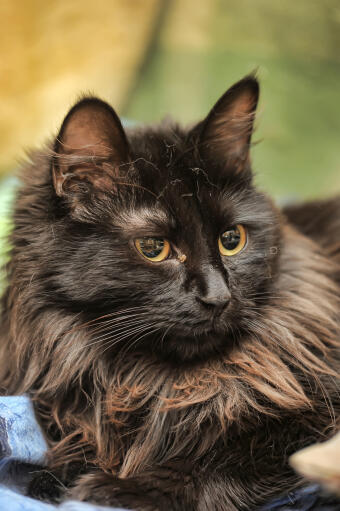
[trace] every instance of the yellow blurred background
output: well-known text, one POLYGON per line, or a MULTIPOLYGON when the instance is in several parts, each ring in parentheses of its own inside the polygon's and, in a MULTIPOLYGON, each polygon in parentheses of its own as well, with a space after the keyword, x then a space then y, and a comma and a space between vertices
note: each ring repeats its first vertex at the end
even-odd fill
POLYGON ((134 81, 136 72, 152 35, 160 4, 157 0, 98 0, 24 0, 19 2, 9 0, 0 2, 0 16, 2 27, 0 34, 0 92, 1 104, 0 145, 0 168, 3 173, 12 167, 24 147, 38 144, 56 131, 68 109, 82 92, 92 92, 110 100, 119 108, 134 81))

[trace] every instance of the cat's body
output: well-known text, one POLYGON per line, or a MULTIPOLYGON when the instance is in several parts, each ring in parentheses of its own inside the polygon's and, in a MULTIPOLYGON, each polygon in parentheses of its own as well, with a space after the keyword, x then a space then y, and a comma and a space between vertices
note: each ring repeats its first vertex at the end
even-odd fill
MULTIPOLYGON (((52 152, 37 154, 25 172, 14 215, 13 249, 9 272, 9 285, 4 297, 0 350, 7 367, 0 367, 0 383, 8 393, 29 392, 35 401, 37 413, 51 442, 50 469, 70 484, 69 497, 139 510, 203 511, 248 509, 300 483, 288 466, 288 456, 303 446, 328 437, 335 433, 340 410, 339 385, 339 275, 340 199, 292 207, 281 212, 252 186, 248 150, 257 98, 257 82, 247 77, 223 96, 204 122, 188 132, 173 125, 131 132, 127 139, 114 112, 96 99, 86 99, 67 115, 52 152), (138 240, 159 240, 172 246, 164 259, 152 260, 157 252, 141 252, 138 240), (241 237, 243 230, 247 234, 241 249, 222 238, 222 233, 241 237), (73 466, 79 474, 71 477, 73 466)), ((39 480, 31 492, 39 494, 39 480)))

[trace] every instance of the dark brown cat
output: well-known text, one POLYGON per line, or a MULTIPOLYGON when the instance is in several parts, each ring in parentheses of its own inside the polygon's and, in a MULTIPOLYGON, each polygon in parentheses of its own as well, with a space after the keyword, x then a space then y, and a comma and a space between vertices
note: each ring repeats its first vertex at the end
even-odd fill
MULTIPOLYGON (((70 486, 67 493, 60 496, 141 510, 226 511, 250 509, 271 497, 300 483, 286 462, 290 454, 305 445, 330 437, 338 428, 339 398, 340 199, 328 200, 280 210, 252 184, 249 149, 258 94, 258 82, 250 75, 233 86, 216 104, 205 120, 188 131, 171 124, 125 132, 111 107, 96 98, 84 98, 68 114, 53 145, 44 152, 34 154, 22 174, 23 183, 15 205, 11 260, 8 269, 8 286, 2 302, 1 353, 0 383, 6 393, 30 393, 50 443, 49 465, 52 472, 70 486)), ((51 485, 38 478, 32 484, 30 493, 42 497, 51 485)))

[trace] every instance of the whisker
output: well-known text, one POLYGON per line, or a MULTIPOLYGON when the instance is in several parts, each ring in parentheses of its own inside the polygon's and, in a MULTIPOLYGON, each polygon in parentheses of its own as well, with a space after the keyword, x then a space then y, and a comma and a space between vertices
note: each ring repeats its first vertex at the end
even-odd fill
POLYGON ((86 322, 79 325, 74 326, 74 327, 66 332, 64 333, 73 333, 73 332, 86 327, 103 319, 112 317, 113 316, 124 314, 127 312, 131 311, 133 312, 137 312, 141 309, 146 309, 149 307, 147 306, 135 306, 137 307, 132 307, 124 309, 103 315, 86 322))
POLYGON ((167 334, 171 329, 174 325, 175 324, 170 324, 168 328, 167 328, 163 334, 163 335, 160 342, 161 347, 165 346, 164 345, 165 339, 165 337, 167 334))
POLYGON ((92 337, 92 342, 86 344, 80 347, 78 351, 82 350, 94 345, 102 342, 109 338, 111 339, 116 337, 116 334, 126 330, 131 324, 133 327, 137 326, 139 315, 131 315, 130 317, 126 316, 126 320, 118 323, 118 327, 114 328, 115 325, 106 325, 106 329, 111 329, 111 331, 106 333, 104 328, 100 330, 105 332, 93 338, 92 337), (133 320, 131 316, 135 316, 133 320))
POLYGON ((133 327, 137 326, 135 321, 129 323, 128 324, 122 325, 118 328, 110 332, 105 333, 99 336, 94 338, 95 343, 105 340, 109 338, 113 338, 117 335, 115 334, 126 331, 127 327, 132 325, 133 327))
POLYGON ((136 335, 137 334, 141 331, 146 330, 149 328, 153 327, 158 323, 154 323, 154 324, 139 326, 138 328, 130 330, 130 331, 116 339, 113 337, 103 345, 109 345, 101 352, 103 353, 108 349, 112 348, 114 346, 120 342, 124 339, 128 337, 132 334, 136 335), (111 340, 112 340, 116 341, 112 344, 111 345, 111 340))
POLYGON ((130 320, 132 318, 136 318, 146 316, 149 314, 146 312, 141 312, 139 313, 126 315, 124 316, 120 316, 116 318, 110 320, 106 320, 105 323, 95 327, 94 329, 88 330, 92 333, 107 329, 111 327, 113 326, 111 325, 122 323, 126 320, 130 320))
POLYGON ((147 335, 151 335, 158 331, 162 327, 158 327, 154 329, 152 329, 149 331, 147 330, 144 334, 138 337, 132 343, 127 346, 125 350, 122 351, 121 356, 124 356, 133 346, 147 335))

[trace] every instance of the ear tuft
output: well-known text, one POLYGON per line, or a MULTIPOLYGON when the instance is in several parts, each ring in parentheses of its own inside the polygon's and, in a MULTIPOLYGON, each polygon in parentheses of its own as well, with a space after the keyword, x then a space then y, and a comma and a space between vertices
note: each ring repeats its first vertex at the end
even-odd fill
POLYGON ((71 109, 64 120, 56 140, 53 167, 53 180, 56 193, 60 196, 65 196, 73 193, 80 187, 84 190, 87 186, 104 191, 113 187, 113 179, 118 172, 118 167, 123 163, 127 163, 129 159, 128 141, 120 121, 114 110, 105 102, 93 97, 89 97, 81 100, 71 109))
POLYGON ((259 85, 257 79, 252 74, 244 78, 231 87, 217 102, 201 125, 200 141, 204 153, 206 153, 212 158, 217 159, 222 162, 228 167, 232 167, 238 171, 245 168, 249 158, 249 150, 259 93, 259 85))

